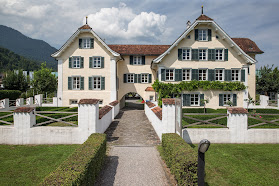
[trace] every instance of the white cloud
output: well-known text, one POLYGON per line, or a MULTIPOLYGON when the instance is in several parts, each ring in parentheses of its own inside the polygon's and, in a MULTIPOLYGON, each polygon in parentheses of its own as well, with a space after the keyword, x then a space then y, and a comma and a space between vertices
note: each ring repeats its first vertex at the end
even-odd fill
POLYGON ((99 9, 101 10, 97 12, 88 16, 88 23, 93 29, 95 31, 107 40, 113 40, 111 39, 117 40, 128 41, 126 40, 132 41, 136 38, 141 38, 141 41, 138 42, 143 43, 149 40, 155 40, 160 41, 162 36, 170 32, 165 27, 167 16, 154 13, 155 12, 142 12, 138 14, 134 13, 133 8, 127 7, 125 3, 120 3, 119 7, 105 8, 99 9))

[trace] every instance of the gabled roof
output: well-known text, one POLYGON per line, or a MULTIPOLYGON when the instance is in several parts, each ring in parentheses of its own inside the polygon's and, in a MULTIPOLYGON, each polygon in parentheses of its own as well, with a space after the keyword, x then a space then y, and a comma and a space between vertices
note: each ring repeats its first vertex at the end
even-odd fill
POLYGON ((187 28, 181 36, 170 46, 168 50, 167 50, 162 54, 152 61, 152 63, 160 63, 163 58, 168 54, 170 53, 172 49, 178 45, 180 41, 184 39, 199 23, 209 23, 213 25, 216 29, 222 33, 224 38, 228 40, 228 42, 230 42, 232 46, 235 46, 240 53, 244 55, 247 60, 246 59, 246 63, 256 63, 257 61, 251 57, 246 53, 245 53, 241 47, 237 45, 227 33, 212 19, 207 16, 202 14, 202 15, 198 17, 194 23, 188 28, 187 28))
POLYGON ((112 50, 122 55, 147 55, 158 56, 160 55, 167 50, 170 46, 171 45, 108 45, 112 50))
POLYGON ((88 24, 84 25, 77 30, 67 41, 60 49, 53 54, 51 56, 55 58, 59 58, 63 51, 73 42, 75 38, 77 38, 79 34, 84 32, 88 32, 92 33, 92 34, 106 49, 114 56, 120 56, 120 54, 114 51, 109 47, 108 46, 92 29, 88 24))
POLYGON ((248 54, 249 53, 255 53, 260 54, 264 53, 263 51, 259 49, 255 42, 251 40, 248 38, 232 38, 232 39, 244 52, 248 54))

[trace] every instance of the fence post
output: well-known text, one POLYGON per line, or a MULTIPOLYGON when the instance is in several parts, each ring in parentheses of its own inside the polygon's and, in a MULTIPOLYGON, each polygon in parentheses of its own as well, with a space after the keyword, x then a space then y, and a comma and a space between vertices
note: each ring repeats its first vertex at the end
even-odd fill
POLYGON ((98 123, 99 115, 99 99, 81 99, 78 104, 78 129, 79 127, 82 131, 86 131, 88 135, 93 134, 91 133, 96 133, 96 127, 98 123))
POLYGON ((42 106, 43 98, 43 94, 38 94, 40 95, 35 95, 35 104, 38 104, 36 105, 42 106))
POLYGON ((227 127, 229 128, 230 134, 230 142, 233 143, 245 143, 247 135, 248 125, 248 111, 245 109, 243 108, 231 107, 227 110, 228 117, 227 118, 227 127))
POLYGON ((30 128, 36 124, 35 109, 31 107, 20 107, 15 110, 13 115, 14 121, 14 127, 20 129, 26 129, 30 128))
POLYGON ((171 98, 165 98, 163 99, 162 100, 162 122, 163 126, 162 127, 164 128, 164 132, 162 133, 173 133, 177 132, 175 130, 175 99, 171 98))
POLYGON ((10 108, 9 107, 9 99, 7 98, 5 99, 0 100, 0 107, 4 109, 10 108))
POLYGON ((23 98, 20 98, 16 99, 16 107, 18 107, 23 106, 24 102, 24 99, 23 98))
POLYGON ((33 105, 33 97, 30 97, 26 99, 26 105, 33 105))

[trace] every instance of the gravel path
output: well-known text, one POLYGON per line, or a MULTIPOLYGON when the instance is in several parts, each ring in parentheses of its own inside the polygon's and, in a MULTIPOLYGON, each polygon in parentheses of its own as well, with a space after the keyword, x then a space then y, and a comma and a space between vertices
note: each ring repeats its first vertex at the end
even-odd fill
POLYGON ((98 179, 96 185, 109 186, 115 185, 128 186, 146 185, 159 186, 169 185, 169 183, 163 167, 161 158, 156 148, 160 141, 152 126, 145 115, 143 110, 137 110, 141 107, 134 107, 131 109, 126 108, 120 111, 120 113, 115 121, 110 126, 106 132, 108 136, 108 148, 110 148, 107 162, 98 179))

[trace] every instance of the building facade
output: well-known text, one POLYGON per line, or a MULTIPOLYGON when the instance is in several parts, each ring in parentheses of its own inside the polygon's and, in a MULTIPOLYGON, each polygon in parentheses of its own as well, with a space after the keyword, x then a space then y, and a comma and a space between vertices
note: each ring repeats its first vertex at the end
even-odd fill
POLYGON ((263 53, 254 42, 247 38, 232 38, 212 19, 207 16, 202 14, 191 25, 190 23, 185 31, 172 45, 107 45, 93 30, 90 26, 86 24, 79 28, 59 50, 51 56, 58 60, 58 100, 59 106, 74 106, 80 99, 89 98, 96 98, 101 100, 100 104, 105 105, 112 101, 117 100, 121 101, 125 100, 125 94, 132 92, 138 93, 145 100, 156 100, 156 94, 152 88, 153 81, 157 80, 168 83, 177 83, 183 81, 238 81, 243 83, 247 88, 243 91, 200 90, 194 91, 184 91, 181 95, 184 107, 202 107, 201 100, 206 98, 209 102, 206 107, 217 108, 225 107, 227 102, 230 101, 236 106, 244 107, 248 97, 255 99, 255 92, 256 80, 255 76, 256 54, 263 53))

